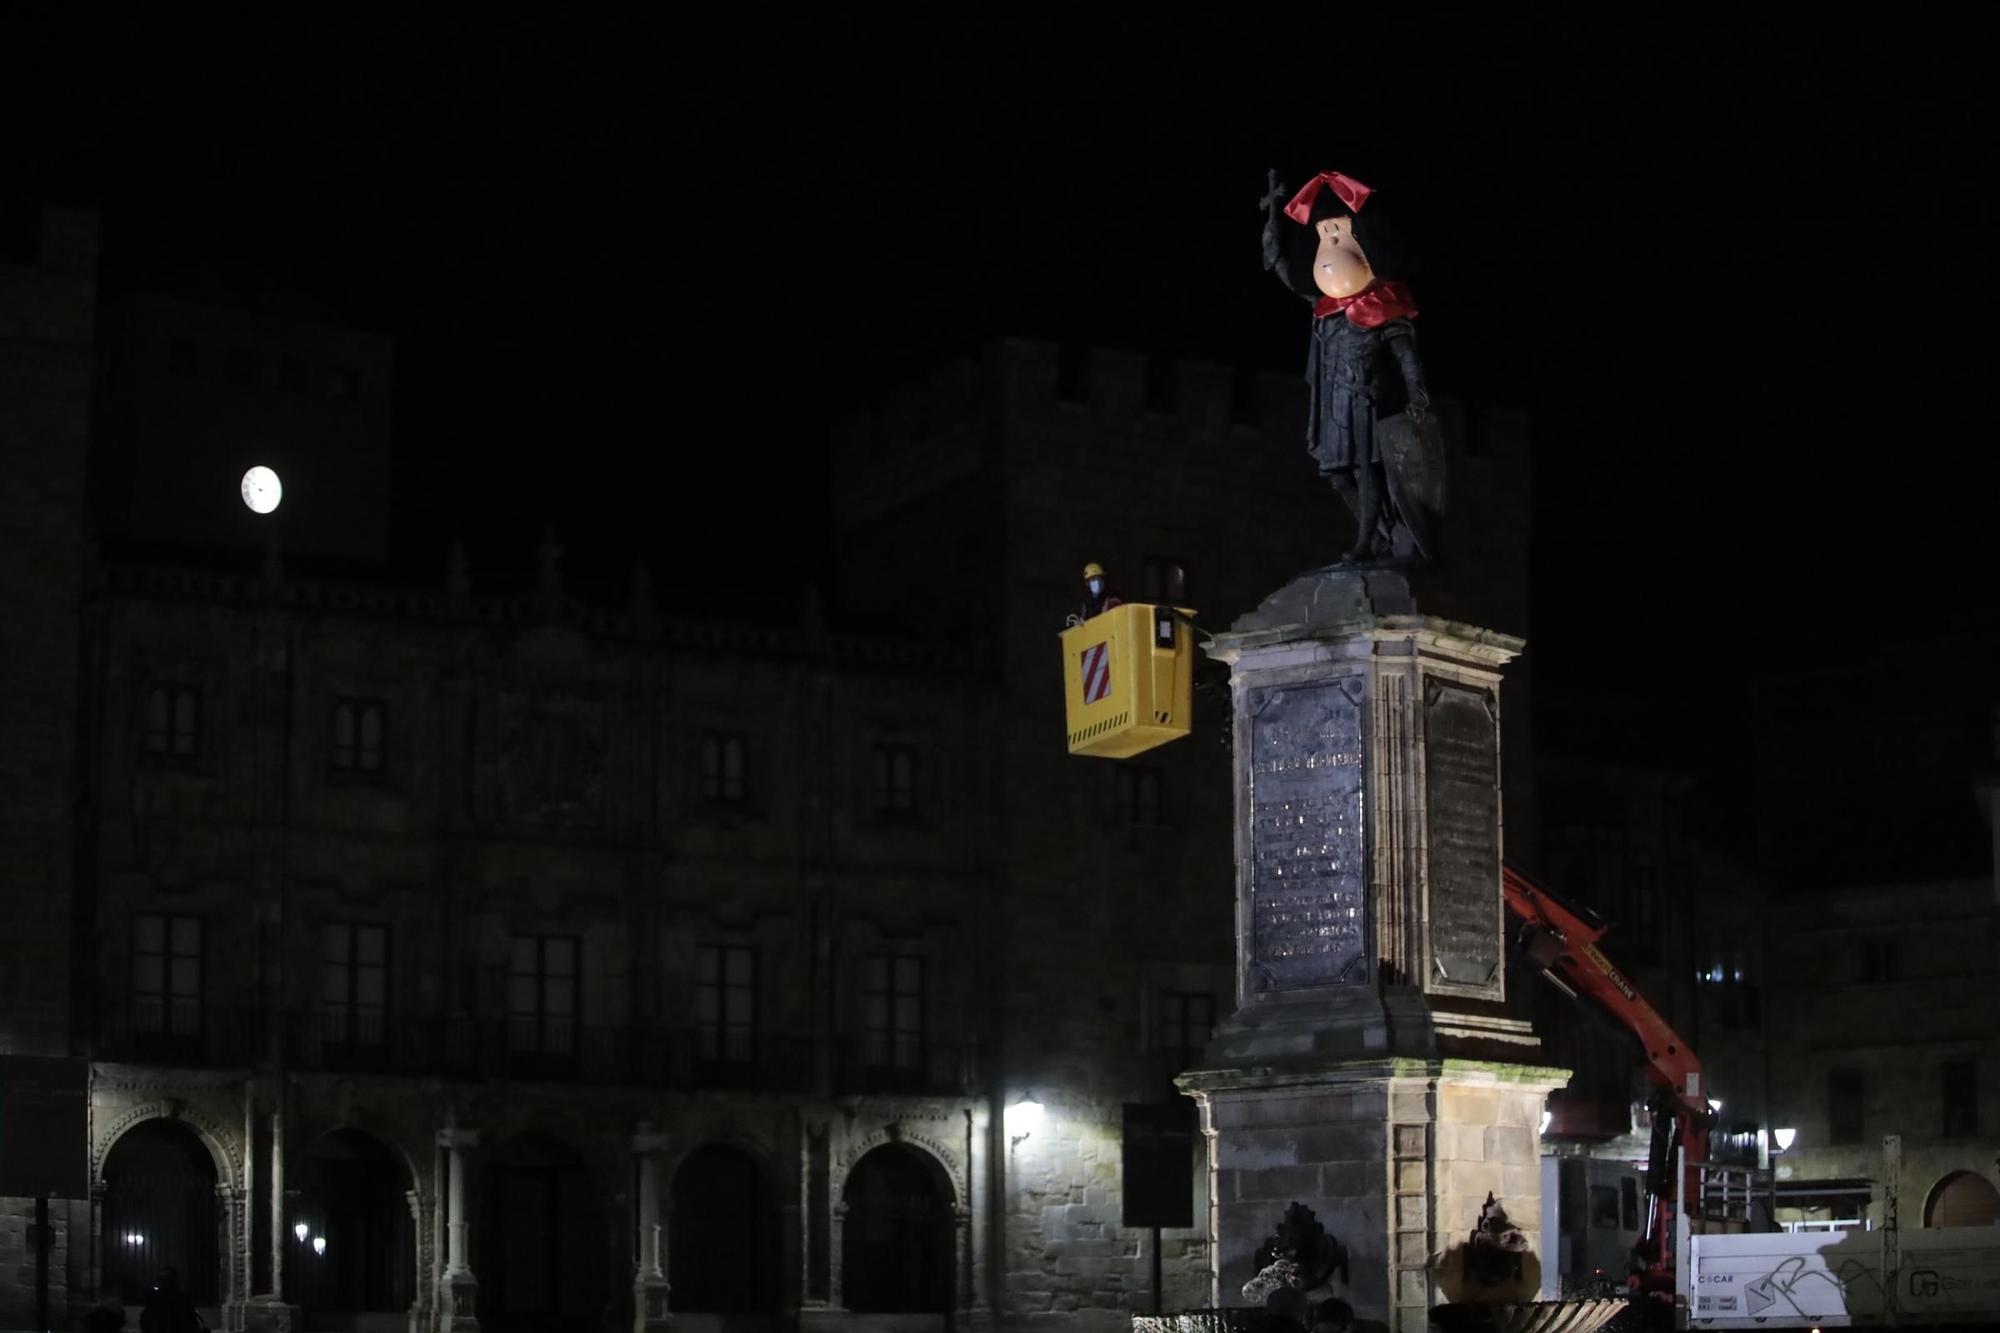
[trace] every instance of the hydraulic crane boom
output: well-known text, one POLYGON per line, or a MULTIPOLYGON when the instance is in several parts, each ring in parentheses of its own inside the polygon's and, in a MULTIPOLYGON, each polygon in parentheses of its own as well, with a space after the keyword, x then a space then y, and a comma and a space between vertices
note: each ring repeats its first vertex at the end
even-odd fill
POLYGON ((1653 1100, 1654 1130, 1647 1183, 1650 1204, 1646 1231, 1636 1249, 1634 1284, 1642 1289, 1671 1294, 1673 1283, 1673 1214, 1677 1201, 1689 1197, 1689 1184, 1706 1156, 1712 1114, 1706 1096, 1700 1060, 1659 1013, 1597 946, 1605 931, 1513 867, 1504 866, 1502 880, 1507 907, 1523 924, 1519 940, 1526 955, 1557 988, 1574 998, 1586 997, 1635 1035, 1645 1052, 1647 1072, 1657 1087, 1653 1100), (1686 1148, 1687 1180, 1675 1180, 1676 1140, 1686 1148))

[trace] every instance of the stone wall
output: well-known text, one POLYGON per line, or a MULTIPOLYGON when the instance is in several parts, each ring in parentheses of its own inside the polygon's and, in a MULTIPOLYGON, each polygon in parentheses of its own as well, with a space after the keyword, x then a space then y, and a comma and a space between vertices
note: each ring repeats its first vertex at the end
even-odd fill
POLYGON ((1564 1078, 1564 1071, 1517 1065, 1395 1060, 1286 1073, 1200 1074, 1205 1133, 1209 1136, 1212 1226, 1219 1240, 1212 1270, 1216 1305, 1243 1304, 1242 1287, 1255 1273, 1254 1254, 1293 1202, 1306 1204, 1349 1251, 1349 1276, 1328 1289, 1353 1304, 1358 1317, 1417 1333, 1428 1326, 1428 1310, 1442 1299, 1433 1283, 1433 1259, 1472 1230, 1489 1193, 1499 1198, 1539 1253, 1540 1179, 1537 1126, 1547 1092, 1564 1078))

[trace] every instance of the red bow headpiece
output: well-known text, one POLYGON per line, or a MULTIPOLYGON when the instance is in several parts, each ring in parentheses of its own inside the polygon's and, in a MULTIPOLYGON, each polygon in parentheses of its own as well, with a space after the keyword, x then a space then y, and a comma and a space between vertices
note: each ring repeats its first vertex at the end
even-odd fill
POLYGON ((1374 192, 1372 188, 1339 172, 1321 172, 1305 184, 1294 196, 1284 209, 1286 215, 1302 225, 1310 225, 1312 205, 1322 189, 1330 189, 1347 207, 1351 213, 1358 213, 1374 192))

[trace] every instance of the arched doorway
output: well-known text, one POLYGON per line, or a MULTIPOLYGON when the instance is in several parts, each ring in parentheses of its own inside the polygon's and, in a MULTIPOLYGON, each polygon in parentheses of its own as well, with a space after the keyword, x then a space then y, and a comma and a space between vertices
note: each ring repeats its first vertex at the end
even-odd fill
POLYGON ((1984 1177, 1970 1171, 1959 1171, 1946 1175, 1933 1189, 1925 1207, 1925 1227, 1989 1226, 2000 1222, 2000 1191, 1984 1177))
POLYGON ((610 1304, 608 1230, 596 1185, 579 1153, 545 1133, 528 1133, 499 1144, 487 1158, 481 1179, 480 1228, 471 1258, 479 1283, 478 1312, 482 1328, 493 1333, 536 1333, 557 1328, 582 1332, 605 1328, 610 1304))
POLYGON ((779 1233, 761 1169, 749 1154, 728 1145, 712 1144, 693 1151, 679 1166, 673 1177, 668 1235, 671 1308, 677 1312, 768 1312, 776 1307, 779 1233))
POLYGON ((285 1269, 289 1300, 305 1309, 310 1327, 348 1328, 356 1324, 352 1314, 406 1312, 413 1303, 415 1288, 414 1225, 406 1195, 411 1183, 406 1165, 388 1146, 359 1131, 344 1128, 321 1137, 306 1150, 295 1172, 297 1199, 285 1223, 292 1228, 285 1269))
POLYGON ((904 1144, 886 1144, 867 1153, 853 1168, 844 1188, 845 1217, 843 1231, 843 1303, 850 1311, 896 1313, 949 1311, 952 1298, 954 1217, 950 1184, 936 1160, 904 1144))
POLYGON ((101 1236, 104 1290, 130 1306, 141 1306, 164 1269, 177 1270, 182 1286, 198 1305, 216 1305, 219 1292, 220 1225, 215 1164, 203 1142, 188 1127, 162 1119, 140 1123, 119 1138, 107 1155, 103 1170, 105 1189, 101 1236))

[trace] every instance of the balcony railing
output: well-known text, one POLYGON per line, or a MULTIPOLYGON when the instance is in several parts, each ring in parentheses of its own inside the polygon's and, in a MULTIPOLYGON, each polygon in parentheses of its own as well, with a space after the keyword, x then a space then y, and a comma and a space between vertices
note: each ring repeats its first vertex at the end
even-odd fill
MULTIPOLYGON (((335 1011, 290 1012, 276 1028, 284 1066, 296 1071, 452 1078, 470 1081, 514 1080, 677 1089, 735 1089, 776 1093, 816 1091, 821 1077, 817 1043, 811 1038, 743 1030, 525 1023, 503 1019, 439 1019, 335 1011)), ((190 1068, 245 1068, 273 1063, 270 1017, 257 1011, 199 1006, 163 1018, 136 1006, 105 1013, 98 1022, 95 1059, 190 1068)), ((838 1091, 962 1094, 977 1087, 975 1049, 971 1043, 863 1041, 833 1048, 824 1074, 838 1091)))
POLYGON ((187 1003, 138 1000, 101 1016, 98 1027, 96 1056, 104 1060, 198 1068, 246 1067, 258 1063, 264 1042, 257 1015, 250 1011, 223 1009, 187 1003))
POLYGON ((953 1095, 971 1091, 978 1085, 976 1047, 969 1043, 942 1042, 901 1036, 892 1037, 876 1035, 848 1043, 842 1050, 843 1057, 835 1071, 835 1082, 840 1092, 871 1093, 899 1092, 953 1095))

